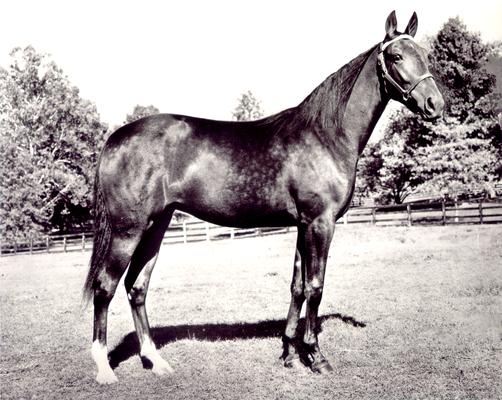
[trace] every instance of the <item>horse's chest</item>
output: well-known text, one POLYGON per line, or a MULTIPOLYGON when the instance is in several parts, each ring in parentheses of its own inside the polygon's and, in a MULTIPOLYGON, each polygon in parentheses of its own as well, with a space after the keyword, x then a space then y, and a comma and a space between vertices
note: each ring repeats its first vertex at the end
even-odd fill
POLYGON ((319 212, 328 208, 335 210, 344 209, 351 196, 353 188, 355 172, 353 168, 342 162, 338 162, 323 151, 312 153, 295 164, 292 173, 295 190, 298 203, 304 207, 319 212))

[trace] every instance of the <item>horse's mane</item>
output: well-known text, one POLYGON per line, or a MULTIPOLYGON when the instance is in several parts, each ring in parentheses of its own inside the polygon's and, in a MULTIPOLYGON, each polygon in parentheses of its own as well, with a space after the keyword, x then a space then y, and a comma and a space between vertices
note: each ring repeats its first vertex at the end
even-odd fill
MULTIPOLYGON (((332 134, 340 129, 345 110, 355 84, 366 62, 376 47, 376 45, 362 53, 329 76, 302 101, 298 106, 287 109, 273 115, 258 120, 238 122, 242 126, 253 127, 253 132, 259 131, 275 134, 279 133, 288 135, 288 132, 296 132, 313 127, 317 134, 323 131, 328 131, 332 134)), ((320 138, 324 142, 325 138, 320 138)))
POLYGON ((299 128, 305 127, 314 124, 321 128, 332 128, 335 123, 336 129, 340 127, 347 104, 357 79, 364 65, 376 46, 374 46, 358 56, 332 74, 327 78, 315 89, 298 106, 283 111, 279 113, 254 122, 258 125, 262 125, 274 126, 278 131, 283 127, 294 125, 299 128))
POLYGON ((301 119, 307 124, 314 123, 319 125, 323 128, 331 126, 335 123, 338 128, 344 115, 346 106, 350 97, 356 81, 366 62, 376 46, 375 46, 355 58, 332 74, 313 91, 297 108, 301 119))

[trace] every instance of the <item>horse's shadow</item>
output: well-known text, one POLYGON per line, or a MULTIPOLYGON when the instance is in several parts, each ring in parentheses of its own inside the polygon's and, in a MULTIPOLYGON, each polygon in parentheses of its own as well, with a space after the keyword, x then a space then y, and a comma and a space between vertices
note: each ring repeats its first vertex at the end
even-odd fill
MULTIPOLYGON (((219 324, 183 325, 160 327, 151 328, 152 337, 157 347, 160 348, 171 342, 184 339, 195 339, 209 341, 262 338, 282 337, 286 323, 285 319, 280 320, 270 320, 251 323, 219 324)), ((139 344, 136 333, 134 331, 127 334, 122 340, 108 355, 111 367, 115 368, 122 362, 139 353, 139 344)), ((334 313, 319 317, 318 334, 322 329, 322 325, 326 320, 333 319, 338 319, 345 323, 358 328, 364 328, 366 324, 351 317, 337 313, 334 313)), ((305 327, 305 321, 303 317, 299 322, 298 328, 298 332, 303 332, 305 327)), ((143 359, 144 364, 148 369, 148 365, 143 359)))

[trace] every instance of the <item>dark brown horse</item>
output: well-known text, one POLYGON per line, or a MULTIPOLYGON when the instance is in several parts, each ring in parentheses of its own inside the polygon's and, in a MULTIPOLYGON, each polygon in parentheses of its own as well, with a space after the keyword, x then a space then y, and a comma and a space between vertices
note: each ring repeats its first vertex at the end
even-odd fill
POLYGON ((84 292, 88 299, 94 295, 94 329, 92 354, 98 368, 97 381, 104 384, 116 381, 116 377, 108 362, 106 339, 108 307, 121 277, 127 269, 125 284, 140 345, 140 355, 151 362, 153 372, 160 375, 173 370, 160 356, 151 338, 145 307, 145 302, 150 276, 165 232, 176 208, 216 224, 238 227, 298 226, 298 234, 291 292, 292 296, 284 335, 285 347, 284 364, 289 367, 307 364, 315 372, 328 372, 332 368, 319 349, 316 326, 323 289, 326 262, 336 220, 344 214, 350 203, 354 188, 356 165, 374 127, 390 99, 399 101, 429 120, 441 115, 444 102, 427 67, 424 52, 413 40, 417 27, 417 16, 413 15, 404 33, 397 32, 395 12, 391 12, 386 23, 386 35, 383 41, 357 57, 330 76, 298 106, 261 120, 250 122, 224 122, 177 115, 162 114, 144 118, 119 129, 109 138, 102 152, 95 180, 96 228, 93 252, 84 292), (306 323, 303 339, 297 338, 297 328, 301 307, 306 300, 306 323))

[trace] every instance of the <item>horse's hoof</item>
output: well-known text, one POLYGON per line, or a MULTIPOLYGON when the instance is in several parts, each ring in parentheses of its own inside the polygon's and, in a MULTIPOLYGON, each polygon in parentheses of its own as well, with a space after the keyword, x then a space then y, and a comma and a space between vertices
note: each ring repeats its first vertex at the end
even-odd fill
POLYGON ((168 362, 162 359, 160 359, 152 366, 152 371, 155 375, 160 376, 166 375, 174 373, 173 369, 168 362))
POLYGON ((100 384, 112 384, 118 382, 118 380, 116 376, 112 370, 108 370, 110 371, 99 371, 96 377, 96 381, 100 384))
POLYGON ((333 368, 327 360, 322 361, 311 365, 311 368, 314 373, 324 374, 328 374, 332 372, 333 368))
POLYGON ((299 369, 303 368, 304 366, 299 357, 292 357, 290 358, 286 358, 284 362, 284 365, 286 368, 299 369))

